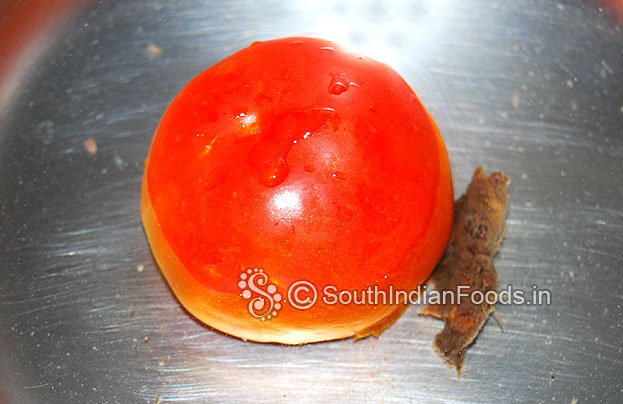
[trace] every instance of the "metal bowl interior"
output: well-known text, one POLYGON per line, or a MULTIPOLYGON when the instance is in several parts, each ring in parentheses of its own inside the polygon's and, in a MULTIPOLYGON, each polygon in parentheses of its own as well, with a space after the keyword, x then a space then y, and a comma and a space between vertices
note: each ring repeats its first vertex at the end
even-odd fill
POLYGON ((6 1, 0 29, 7 41, 0 72, 0 403, 123 403, 167 401, 204 402, 451 402, 456 403, 541 402, 623 402, 622 310, 623 284, 620 279, 623 214, 623 34, 608 12, 594 3, 577 0, 553 2, 496 2, 473 0, 386 2, 376 1, 204 2, 180 0, 169 2, 128 1, 110 2, 33 1, 18 5, 6 1), (299 346, 246 343, 214 331, 193 320, 176 301, 154 263, 139 219, 141 176, 151 137, 168 103, 191 78, 215 62, 254 41, 310 32, 345 44, 393 66, 411 84, 438 123, 449 150, 457 196, 463 191, 475 167, 481 163, 487 171, 504 170, 511 178, 507 236, 496 262, 501 286, 531 292, 534 286, 551 291, 551 305, 499 305, 504 330, 492 319, 469 351, 462 379, 432 349, 432 339, 443 323, 419 316, 414 306, 378 339, 348 340, 299 346))

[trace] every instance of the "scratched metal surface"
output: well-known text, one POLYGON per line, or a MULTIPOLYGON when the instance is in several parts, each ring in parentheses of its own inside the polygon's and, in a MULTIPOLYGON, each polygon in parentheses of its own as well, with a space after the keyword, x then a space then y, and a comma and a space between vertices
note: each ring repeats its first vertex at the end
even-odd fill
POLYGON ((1 83, 0 160, 0 403, 154 403, 159 394, 162 402, 233 402, 538 403, 623 403, 623 295, 621 247, 623 243, 623 34, 607 11, 590 2, 445 0, 404 2, 302 1, 260 3, 240 1, 201 3, 186 0, 156 3, 140 1, 90 3, 58 21, 28 48, 32 55, 21 59, 17 74, 1 83), (173 297, 153 262, 139 217, 140 180, 151 136, 169 101, 190 78, 227 55, 253 41, 301 33, 314 32, 354 47, 395 67, 417 91, 444 133, 452 162, 456 193, 461 193, 478 163, 488 170, 503 169, 512 177, 507 237, 496 263, 502 285, 531 291, 532 285, 551 290, 551 306, 499 306, 505 329, 492 318, 468 354, 462 379, 446 366, 430 345, 442 322, 419 317, 413 307, 379 339, 349 340, 295 347, 246 343, 210 330, 188 316, 173 297), (89 154, 82 143, 90 137, 97 142, 97 154, 89 154))

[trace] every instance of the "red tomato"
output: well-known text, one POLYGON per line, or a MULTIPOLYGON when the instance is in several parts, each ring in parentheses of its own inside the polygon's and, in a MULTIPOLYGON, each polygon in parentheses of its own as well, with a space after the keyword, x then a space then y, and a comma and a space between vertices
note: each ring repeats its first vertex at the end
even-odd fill
POLYGON ((601 2, 607 4, 605 5, 611 8, 614 15, 619 22, 623 22, 623 0, 601 0, 601 2))
MULTIPOLYGON (((214 328, 245 339, 296 344, 352 336, 384 320, 401 306, 378 304, 326 304, 324 289, 354 291, 376 286, 378 290, 413 289, 427 278, 445 249, 452 222, 453 195, 449 162, 443 141, 433 121, 407 83, 389 66, 345 50, 329 41, 311 38, 287 38, 255 43, 220 62, 197 76, 176 96, 160 122, 146 163, 142 200, 143 219, 152 249, 163 273, 180 301, 193 315, 214 328), (317 291, 317 303, 306 311, 295 308, 287 289, 300 279, 312 283, 317 291), (261 268, 268 281, 255 283, 265 294, 250 288, 252 273, 248 268, 261 268), (256 311, 269 310, 260 322, 248 309, 255 297, 256 311)), ((311 297, 309 289, 300 291, 299 298, 311 297)))

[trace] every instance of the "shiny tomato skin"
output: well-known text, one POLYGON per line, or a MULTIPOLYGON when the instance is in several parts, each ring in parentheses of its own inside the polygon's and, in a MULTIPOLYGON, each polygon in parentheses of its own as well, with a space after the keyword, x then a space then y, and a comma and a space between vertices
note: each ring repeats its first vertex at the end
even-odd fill
MULTIPOLYGON (((170 248, 166 255, 154 253, 173 290, 187 308, 206 323, 231 334, 255 340, 297 343, 351 335, 392 312, 396 307, 315 304, 310 310, 298 311, 287 304, 287 286, 304 279, 315 285, 321 297, 324 286, 331 285, 338 290, 362 290, 371 286, 412 289, 426 279, 441 256, 449 234, 452 217, 452 183, 446 151, 435 124, 407 83, 391 67, 343 49, 334 43, 314 38, 288 38, 256 43, 219 62, 192 80, 175 98, 164 115, 154 137, 144 177, 143 212, 153 212, 146 229, 149 237, 155 230, 170 248), (261 324, 246 311, 248 302, 240 297, 239 274, 247 268, 262 268, 284 297, 278 317, 261 324), (341 328, 349 331, 340 336, 322 329, 341 328), (192 310, 187 301, 200 299, 206 300, 192 310), (166 268, 172 255, 176 261, 175 269, 166 268), (212 315, 220 319, 211 324, 212 315), (180 287, 194 281, 197 285, 180 287)), ((155 237, 150 237, 152 249, 156 250, 155 237)))

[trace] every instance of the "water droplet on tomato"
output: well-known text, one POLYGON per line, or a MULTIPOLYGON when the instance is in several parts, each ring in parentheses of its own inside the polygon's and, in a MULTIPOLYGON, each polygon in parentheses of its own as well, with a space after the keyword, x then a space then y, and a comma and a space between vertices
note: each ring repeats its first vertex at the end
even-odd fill
POLYGON ((346 173, 345 173, 341 171, 335 171, 331 176, 337 180, 345 180, 346 178, 346 173))
POLYGON ((296 144, 312 135, 330 123, 333 130, 337 130, 339 123, 337 113, 332 108, 308 108, 287 111, 276 116, 266 130, 264 135, 253 148, 249 155, 249 163, 258 169, 260 183, 267 187, 274 187, 280 184, 288 177, 289 167, 286 160, 291 148, 296 144))
POLYGON ((326 51, 330 53, 334 53, 335 52, 334 48, 329 46, 324 46, 326 47, 321 47, 320 50, 326 51))
POLYGON ((259 179, 261 184, 270 188, 274 187, 282 183, 287 177, 289 173, 289 167, 284 156, 279 156, 278 158, 267 161, 259 165, 258 169, 259 171, 259 179))
POLYGON ((332 83, 330 87, 329 88, 329 92, 334 95, 339 95, 343 93, 348 90, 348 85, 342 84, 344 83, 332 83))
POLYGON ((343 93, 349 89, 350 84, 343 76, 343 74, 339 74, 331 73, 331 81, 328 89, 329 93, 335 95, 339 95, 343 93))

